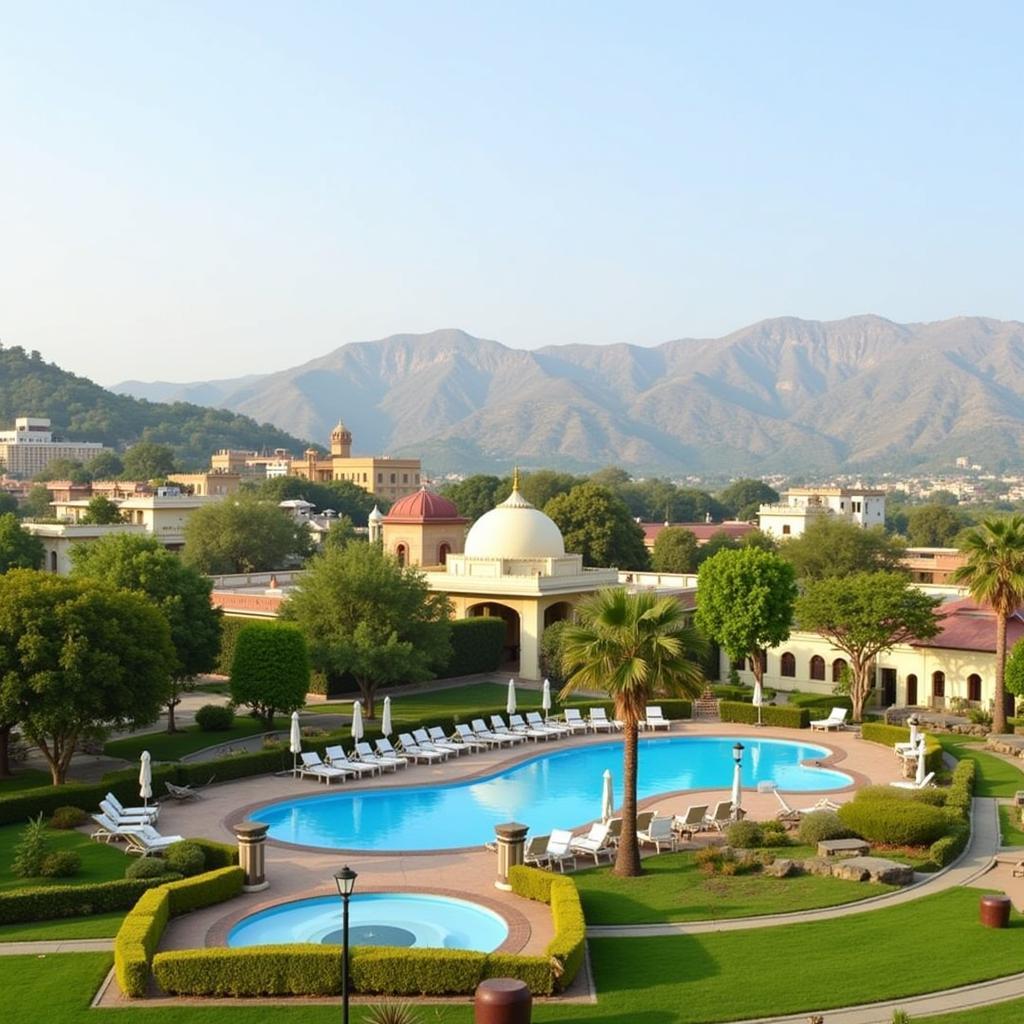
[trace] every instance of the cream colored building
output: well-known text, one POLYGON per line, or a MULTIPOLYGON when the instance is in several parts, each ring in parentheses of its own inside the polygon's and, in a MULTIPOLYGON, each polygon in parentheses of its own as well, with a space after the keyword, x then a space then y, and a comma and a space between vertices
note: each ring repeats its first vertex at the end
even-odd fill
POLYGON ((25 522, 22 527, 41 541, 45 553, 42 567, 45 571, 65 575, 71 571, 72 565, 70 554, 71 549, 75 544, 86 543, 112 535, 130 535, 147 536, 148 532, 144 526, 123 524, 101 525, 90 525, 75 523, 39 523, 25 522))
POLYGON ((463 553, 468 520, 458 514, 457 507, 449 500, 423 488, 396 501, 386 516, 382 517, 376 507, 370 518, 371 539, 381 541, 385 550, 394 555, 400 564, 421 567, 445 567, 449 556, 463 553), (375 530, 379 523, 379 535, 375 530))
POLYGON ((885 526, 885 491, 874 489, 838 487, 812 487, 808 488, 790 488, 779 503, 762 504, 759 509, 759 526, 762 531, 778 540, 801 536, 809 524, 823 517, 836 518, 860 527, 885 526))
POLYGON ((242 480, 241 474, 224 471, 216 471, 212 470, 204 473, 174 474, 168 477, 168 483, 178 486, 194 496, 204 496, 223 497, 237 493, 240 488, 242 480))
POLYGON ((105 450, 103 444, 91 442, 54 441, 49 418, 16 417, 14 430, 0 432, 0 461, 9 475, 24 478, 30 478, 41 472, 55 459, 68 459, 84 463, 89 461, 105 450))

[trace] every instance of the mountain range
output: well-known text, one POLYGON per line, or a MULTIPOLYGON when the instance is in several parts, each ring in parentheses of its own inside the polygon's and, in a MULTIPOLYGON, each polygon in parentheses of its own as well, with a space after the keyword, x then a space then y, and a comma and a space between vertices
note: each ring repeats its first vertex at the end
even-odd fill
POLYGON ((343 345, 323 357, 273 374, 183 384, 123 382, 112 389, 141 398, 217 406, 323 442, 340 417, 353 433, 355 453, 418 454, 433 472, 504 470, 511 464, 585 470, 614 463, 638 473, 816 473, 947 467, 961 454, 996 469, 1018 464, 1024 430, 1024 323, 966 316, 932 323, 899 324, 872 314, 826 322, 789 317, 766 320, 716 339, 679 339, 654 346, 577 344, 518 350, 453 329, 343 345))

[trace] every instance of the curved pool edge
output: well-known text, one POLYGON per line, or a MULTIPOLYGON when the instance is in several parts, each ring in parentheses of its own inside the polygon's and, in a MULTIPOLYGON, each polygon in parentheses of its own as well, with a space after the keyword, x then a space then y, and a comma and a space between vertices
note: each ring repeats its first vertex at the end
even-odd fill
MULTIPOLYGON (((371 895, 420 895, 435 896, 478 905, 502 918, 508 929, 508 936, 492 953, 499 954, 521 952, 530 939, 532 931, 529 921, 520 911, 493 897, 473 892, 421 885, 397 885, 385 887, 360 888, 360 893, 371 895)), ((315 888, 293 893, 284 898, 259 900, 243 909, 236 908, 213 922, 206 931, 205 947, 244 948, 228 946, 227 939, 231 929, 247 917, 276 907, 322 897, 337 896, 337 890, 329 882, 315 888)))

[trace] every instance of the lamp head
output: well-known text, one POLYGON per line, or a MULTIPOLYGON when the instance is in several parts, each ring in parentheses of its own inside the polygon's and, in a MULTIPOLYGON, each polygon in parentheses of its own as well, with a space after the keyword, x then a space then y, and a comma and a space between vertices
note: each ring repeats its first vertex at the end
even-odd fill
POLYGON ((734 759, 737 764, 741 762, 743 750, 745 749, 742 743, 737 742, 733 747, 733 753, 734 759))
POLYGON ((357 878, 357 873, 345 864, 334 876, 335 881, 340 896, 347 899, 352 893, 355 887, 355 883, 357 878))

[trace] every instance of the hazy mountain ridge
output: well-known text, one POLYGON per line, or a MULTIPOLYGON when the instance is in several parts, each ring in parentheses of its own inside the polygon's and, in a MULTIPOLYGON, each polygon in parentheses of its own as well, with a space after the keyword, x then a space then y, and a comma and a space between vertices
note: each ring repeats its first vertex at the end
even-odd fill
MULTIPOLYGON (((524 352, 453 329, 350 344, 300 366, 261 377, 177 385, 183 394, 221 396, 209 403, 271 423, 296 435, 324 439, 340 415, 354 433, 356 452, 420 453, 434 471, 506 468, 510 462, 582 469, 614 463, 639 471, 826 472, 849 466, 868 468, 945 465, 960 453, 992 466, 1017 461, 1024 434, 1024 323, 968 316, 932 323, 902 324, 865 314, 829 323, 788 317, 763 321, 718 339, 679 339, 649 348, 625 344, 549 346, 524 352)), ((127 382, 116 389, 144 396, 150 386, 127 382)))

